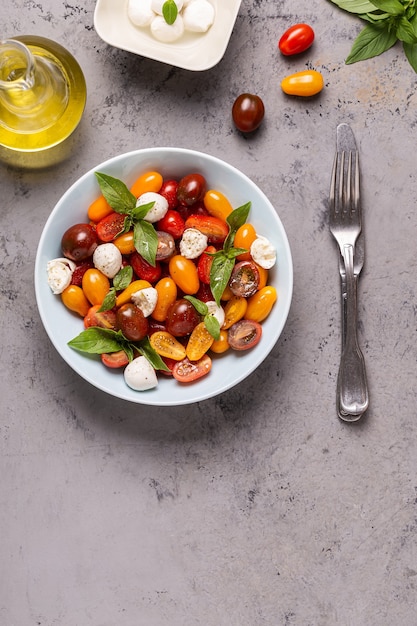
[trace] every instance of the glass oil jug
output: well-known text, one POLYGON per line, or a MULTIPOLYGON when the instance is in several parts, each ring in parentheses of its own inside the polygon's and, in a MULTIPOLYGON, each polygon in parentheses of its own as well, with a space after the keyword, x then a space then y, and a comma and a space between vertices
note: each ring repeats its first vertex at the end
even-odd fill
POLYGON ((10 165, 21 167, 37 168, 49 166, 65 159, 70 153, 73 134, 81 119, 85 107, 86 97, 86 85, 84 76, 78 63, 66 49, 51 40, 36 36, 20 36, 12 39, 0 40, 0 159, 10 165))

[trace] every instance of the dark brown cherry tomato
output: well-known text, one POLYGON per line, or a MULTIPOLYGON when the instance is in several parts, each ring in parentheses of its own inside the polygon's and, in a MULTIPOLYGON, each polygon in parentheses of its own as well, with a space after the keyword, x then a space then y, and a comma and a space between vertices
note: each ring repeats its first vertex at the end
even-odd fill
POLYGON ((159 261, 156 261, 155 267, 148 263, 136 250, 130 257, 130 263, 134 271, 138 278, 145 280, 151 283, 155 283, 160 279, 162 271, 161 270, 161 265, 159 261))
POLYGON ((228 333, 228 342, 231 348, 235 350, 241 351, 249 349, 255 346, 260 340, 262 333, 262 326, 256 321, 243 319, 238 321, 229 328, 228 333))
POLYGON ((90 257, 93 253, 98 244, 98 238, 95 228, 89 224, 85 223, 76 224, 67 229, 62 237, 61 244, 62 251, 65 257, 75 261, 81 261, 90 257))
POLYGON ((176 251, 174 239, 172 235, 166 232, 157 230, 158 243, 156 255, 156 260, 159 261, 168 260, 176 251))
POLYGON ((206 180, 201 174, 193 173, 183 177, 179 182, 177 193, 178 200, 185 205, 190 206, 199 201, 203 200, 206 190, 206 180))
POLYGON ((313 43, 315 35, 313 29, 307 24, 302 23, 300 24, 296 24, 289 28, 281 37, 278 44, 279 49, 282 54, 288 56, 298 54, 308 49, 313 43))
POLYGON ((194 306, 187 299, 179 299, 172 304, 168 310, 166 321, 165 320, 166 330, 175 337, 184 337, 192 332, 196 325, 200 322, 200 318, 194 306))
POLYGON ((174 180, 166 180, 163 184, 160 190, 159 189, 159 194, 163 196, 167 201, 169 210, 175 209, 178 205, 178 199, 177 195, 178 185, 178 181, 174 180))
POLYGON ((184 231, 185 227, 185 222, 183 218, 177 210, 168 209, 164 217, 155 225, 157 229, 163 231, 172 235, 174 239, 179 239, 182 235, 184 231))
POLYGON ((101 360, 103 364, 110 368, 115 369, 119 368, 124 367, 130 362, 124 350, 121 350, 113 353, 105 353, 101 354, 101 360))
POLYGON ((229 283, 230 289, 234 295, 247 298, 253 295, 257 290, 259 286, 260 277, 258 269, 253 261, 242 261, 237 263, 233 269, 229 283))
POLYGON ((97 235, 102 242, 112 242, 116 237, 122 233, 124 227, 124 223, 126 215, 114 212, 101 219, 98 223, 96 227, 97 231, 97 235))
POLYGON ((126 303, 117 310, 117 325, 125 337, 130 341, 140 341, 148 334, 148 321, 141 310, 137 306, 132 303, 126 303))
POLYGON ((264 105, 262 99, 256 95, 248 93, 243 93, 237 97, 232 108, 232 117, 236 128, 242 132, 247 133, 252 132, 259 127, 264 117, 265 111, 264 105))
POLYGON ((191 382, 200 378, 210 372, 212 365, 212 360, 206 353, 202 358, 197 361, 191 361, 187 358, 175 363, 172 372, 173 376, 177 381, 185 383, 191 382))

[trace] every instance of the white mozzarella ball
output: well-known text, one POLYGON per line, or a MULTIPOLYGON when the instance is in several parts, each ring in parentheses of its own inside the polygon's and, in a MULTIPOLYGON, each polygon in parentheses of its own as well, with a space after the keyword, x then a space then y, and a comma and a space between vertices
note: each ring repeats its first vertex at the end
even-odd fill
POLYGON ((128 14, 129 18, 134 25, 141 27, 145 27, 149 26, 156 15, 152 8, 151 9, 152 0, 128 0, 128 14))
POLYGON ((72 279, 72 275, 77 265, 73 261, 66 258, 58 258, 52 260, 47 263, 47 282, 54 295, 61 294, 70 284, 72 279))
POLYGON ((126 367, 124 371, 124 378, 127 385, 134 390, 139 391, 145 391, 153 388, 157 386, 158 382, 156 372, 145 356, 139 356, 131 361, 126 367))
POLYGON ((194 0, 187 5, 183 12, 184 27, 187 31, 204 33, 213 25, 215 14, 213 5, 206 0, 194 0))
POLYGON ((269 269, 273 267, 276 261, 276 251, 273 245, 266 237, 262 236, 258 236, 251 245, 250 248, 250 253, 254 261, 264 269, 269 269))
POLYGON ((158 293, 156 289, 151 287, 139 290, 135 292, 131 296, 131 300, 142 312, 145 317, 148 317, 154 310, 156 306, 158 298, 158 293))
POLYGON ((206 304, 208 308, 208 312, 210 316, 211 315, 216 318, 219 323, 219 324, 221 328, 224 322, 225 318, 225 316, 224 309, 220 306, 214 301, 207 301, 206 304))
POLYGON ((112 243, 105 243, 97 246, 93 254, 93 263, 96 269, 100 270, 107 277, 112 279, 122 267, 122 255, 119 249, 112 243))
POLYGON ((207 236, 202 233, 198 230, 194 228, 189 228, 184 231, 179 246, 181 255, 188 259, 194 259, 200 256, 206 248, 208 244, 208 240, 207 236))
POLYGON ((151 223, 155 223, 164 217, 168 209, 168 202, 165 197, 155 192, 144 192, 137 200, 136 205, 137 207, 145 205, 149 203, 154 202, 153 208, 151 208, 143 219, 151 223))
MULTIPOLYGON (((151 7, 154 12, 160 15, 164 15, 163 14, 162 8, 166 0, 151 0, 151 7)), ((178 13, 183 7, 183 0, 175 0, 175 3, 177 7, 178 13)))
POLYGON ((163 16, 157 15, 152 21, 150 26, 152 35, 159 41, 166 43, 172 43, 180 39, 184 32, 184 23, 181 15, 178 15, 174 23, 171 25, 166 22, 163 16))

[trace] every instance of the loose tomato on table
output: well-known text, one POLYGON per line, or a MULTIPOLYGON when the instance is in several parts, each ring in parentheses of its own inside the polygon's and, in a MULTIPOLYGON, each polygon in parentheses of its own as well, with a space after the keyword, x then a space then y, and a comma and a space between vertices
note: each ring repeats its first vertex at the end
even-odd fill
POLYGON ((321 92, 324 86, 323 76, 317 70, 305 70, 286 77, 281 81, 281 87, 284 93, 290 95, 306 97, 313 96, 321 92))
POLYGON ((210 372, 212 365, 212 360, 206 353, 202 358, 197 361, 190 361, 187 357, 184 359, 176 363, 172 371, 173 376, 177 381, 185 383, 192 382, 204 376, 210 372))
POLYGON ((237 97, 232 107, 232 115, 233 121, 237 129, 245 133, 252 132, 258 128, 262 122, 265 112, 264 104, 262 100, 258 95, 247 93, 243 93, 237 97))
POLYGON ((300 23, 292 26, 282 35, 279 41, 278 46, 281 53, 286 56, 289 56, 301 53, 308 49, 312 45, 315 36, 314 31, 308 24, 300 23))

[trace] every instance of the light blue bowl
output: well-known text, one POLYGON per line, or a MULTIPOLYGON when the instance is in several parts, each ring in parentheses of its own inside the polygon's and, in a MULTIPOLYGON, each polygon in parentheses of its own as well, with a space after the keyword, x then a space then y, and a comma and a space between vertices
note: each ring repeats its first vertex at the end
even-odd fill
POLYGON ((163 406, 173 406, 198 402, 222 393, 241 382, 261 364, 275 345, 285 325, 291 304, 293 284, 293 270, 291 253, 284 227, 274 208, 262 191, 246 176, 235 168, 217 158, 195 151, 173 148, 152 148, 135 151, 115 157, 95 167, 85 174, 66 191, 51 213, 42 233, 37 252, 35 267, 35 291, 40 316, 48 336, 61 356, 80 376, 99 389, 113 396, 139 404, 163 406), (103 365, 99 357, 82 354, 70 348, 67 343, 84 329, 82 319, 65 308, 59 296, 53 295, 47 283, 47 261, 61 256, 60 243, 63 234, 67 228, 76 223, 88 221, 87 212, 88 206, 100 194, 94 171, 104 172, 122 180, 129 186, 141 173, 157 170, 166 178, 180 178, 188 173, 199 172, 205 176, 209 188, 216 189, 224 193, 236 208, 251 200, 252 206, 249 219, 259 234, 268 237, 277 249, 277 264, 270 272, 269 284, 273 285, 278 293, 278 298, 268 318, 262 323, 263 333, 259 344, 246 352, 237 352, 230 350, 222 355, 214 356, 211 372, 200 380, 187 384, 182 384, 170 377, 160 376, 158 387, 144 392, 133 391, 125 383, 122 370, 111 370, 103 365))

